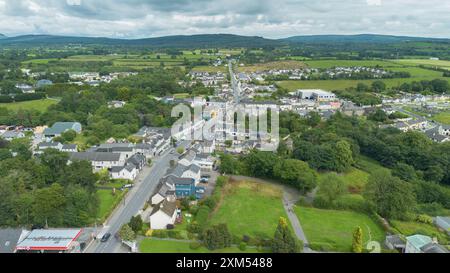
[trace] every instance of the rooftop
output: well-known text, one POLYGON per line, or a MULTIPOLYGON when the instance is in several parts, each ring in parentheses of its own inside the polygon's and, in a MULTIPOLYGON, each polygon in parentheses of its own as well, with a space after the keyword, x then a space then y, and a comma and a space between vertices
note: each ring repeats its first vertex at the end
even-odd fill
POLYGON ((57 229, 53 230, 34 230, 23 240, 17 245, 16 250, 59 250, 63 251, 68 249, 71 243, 75 241, 82 233, 82 229, 57 229))

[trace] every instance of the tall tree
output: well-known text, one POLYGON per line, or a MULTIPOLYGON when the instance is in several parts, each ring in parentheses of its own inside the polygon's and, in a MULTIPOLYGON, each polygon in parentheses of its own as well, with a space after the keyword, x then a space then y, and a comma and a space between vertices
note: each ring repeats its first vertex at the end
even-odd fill
POLYGON ((272 244, 272 249, 273 253, 300 253, 303 248, 303 244, 296 239, 289 228, 288 225, 287 219, 281 217, 277 228, 274 237, 272 244))
POLYGON ((357 227, 353 233, 352 251, 355 253, 362 253, 363 249, 363 232, 361 228, 362 227, 357 227))

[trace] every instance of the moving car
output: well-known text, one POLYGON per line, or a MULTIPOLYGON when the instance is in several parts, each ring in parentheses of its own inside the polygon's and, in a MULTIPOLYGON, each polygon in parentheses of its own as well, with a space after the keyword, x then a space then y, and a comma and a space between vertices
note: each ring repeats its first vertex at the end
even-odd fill
POLYGON ((101 238, 101 242, 103 243, 107 242, 110 238, 111 237, 111 233, 107 233, 101 238))

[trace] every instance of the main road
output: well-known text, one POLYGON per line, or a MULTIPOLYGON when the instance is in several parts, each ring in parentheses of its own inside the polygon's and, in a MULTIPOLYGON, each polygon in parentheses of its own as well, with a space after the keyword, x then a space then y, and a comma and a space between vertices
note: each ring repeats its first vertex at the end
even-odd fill
MULTIPOLYGON (((125 197, 112 214, 102 230, 101 234, 110 233, 113 235, 106 243, 102 243, 98 240, 94 241, 85 251, 87 253, 112 253, 129 252, 129 249, 126 249, 119 240, 114 237, 123 225, 129 222, 131 218, 139 213, 156 189, 160 180, 165 174, 170 165, 170 161, 177 158, 173 148, 171 148, 162 155, 154 160, 153 165, 150 169, 145 170, 141 175, 146 176, 142 179, 137 180, 135 186, 125 197)), ((186 146, 188 142, 186 142, 181 145, 186 146)))
POLYGON ((233 61, 231 60, 229 60, 229 65, 228 63, 229 69, 230 77, 235 99, 235 104, 239 104, 240 102, 240 83, 237 79, 234 73, 233 68, 233 61))

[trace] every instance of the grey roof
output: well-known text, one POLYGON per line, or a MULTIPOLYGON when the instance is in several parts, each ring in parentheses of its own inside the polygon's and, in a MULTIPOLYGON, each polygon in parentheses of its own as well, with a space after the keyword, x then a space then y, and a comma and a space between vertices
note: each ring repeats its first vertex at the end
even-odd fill
POLYGON ((169 170, 169 175, 173 175, 177 177, 181 177, 187 169, 187 167, 179 164, 174 168, 175 169, 169 170))
POLYGON ((62 147, 63 150, 76 150, 78 146, 75 144, 64 144, 62 147))
POLYGON ((146 158, 146 157, 140 154, 135 154, 127 160, 127 164, 128 163, 134 164, 136 167, 140 167, 143 164, 145 164, 146 158))
POLYGON ((76 126, 81 126, 81 124, 77 122, 57 122, 50 128, 48 128, 44 130, 44 135, 56 135, 61 134, 66 131, 68 130, 75 129, 76 126))
POLYGON ((158 194, 162 196, 163 197, 167 197, 169 195, 173 195, 175 192, 166 184, 168 183, 163 182, 159 184, 157 190, 158 194))
POLYGON ((399 235, 389 235, 391 236, 386 236, 386 241, 387 241, 393 245, 396 246, 402 246, 406 245, 406 243, 403 238, 399 235))
POLYGON ((196 152, 194 150, 190 150, 188 151, 179 158, 181 160, 186 159, 187 161, 192 162, 194 160, 196 156, 196 152))
POLYGON ((136 169, 136 165, 135 167, 133 164, 127 164, 129 165, 121 166, 115 166, 111 168, 111 173, 118 173, 125 169, 126 170, 129 172, 131 172, 136 169))
POLYGON ((14 131, 7 131, 3 133, 2 137, 5 138, 17 138, 24 133, 20 132, 14 131))
POLYGON ((82 152, 78 153, 71 153, 70 156, 70 160, 78 160, 97 161, 119 161, 121 157, 122 156, 118 153, 112 153, 92 152, 82 152))
POLYGON ((44 148, 44 147, 48 148, 52 147, 56 147, 62 144, 58 142, 43 142, 39 144, 39 148, 44 148))
POLYGON ((23 240, 17 245, 17 249, 23 250, 32 249, 30 250, 39 249, 59 248, 63 249, 67 248, 74 240, 79 237, 83 229, 56 229, 54 230, 34 230, 23 240))
POLYGON ((196 180, 189 178, 183 178, 177 177, 173 175, 170 175, 162 179, 162 182, 165 183, 173 185, 190 185, 196 182, 194 181, 196 180))
POLYGON ((421 249, 424 253, 450 253, 446 248, 438 244, 431 242, 433 243, 429 243, 423 246, 421 249))
POLYGON ((7 229, 0 229, 0 253, 13 253, 22 233, 22 229, 13 229, 9 228, 7 229))
POLYGON ((96 148, 95 150, 96 152, 100 152, 107 153, 105 152, 114 153, 129 152, 133 152, 133 147, 113 147, 111 148, 96 148))
POLYGON ((199 173, 201 171, 201 167, 195 164, 191 164, 188 168, 187 170, 189 170, 195 173, 199 173))
POLYGON ((171 217, 173 216, 176 211, 177 207, 176 202, 169 202, 166 198, 164 201, 154 207, 151 213, 151 216, 158 212, 159 211, 161 211, 167 215, 171 217))

